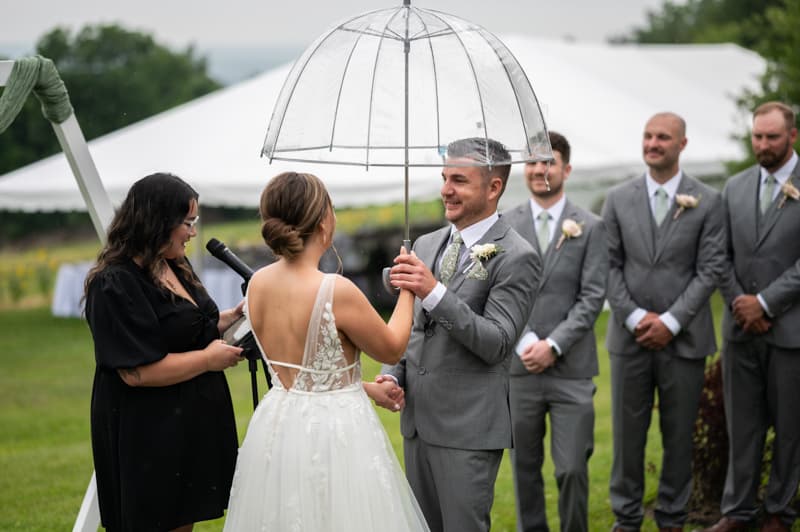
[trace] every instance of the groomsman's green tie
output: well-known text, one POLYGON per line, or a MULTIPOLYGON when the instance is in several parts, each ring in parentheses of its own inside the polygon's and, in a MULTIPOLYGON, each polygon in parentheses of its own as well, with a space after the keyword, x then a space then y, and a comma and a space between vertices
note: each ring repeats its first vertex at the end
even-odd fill
POLYGON ((666 190, 662 187, 658 187, 655 192, 655 207, 654 216, 656 221, 658 225, 661 225, 667 213, 668 207, 668 196, 666 190))
POLYGON ((549 226, 550 214, 546 211, 542 211, 537 217, 539 221, 539 227, 537 231, 537 237, 540 249, 544 254, 549 244, 550 236, 549 226))
POLYGON ((455 231, 452 236, 451 242, 446 249, 443 256, 440 271, 440 279, 443 285, 447 286, 454 274, 460 257, 460 248, 463 241, 459 232, 455 231))
POLYGON ((763 188, 761 192, 760 203, 761 215, 765 214, 772 202, 773 198, 776 181, 775 177, 771 174, 766 177, 763 188))

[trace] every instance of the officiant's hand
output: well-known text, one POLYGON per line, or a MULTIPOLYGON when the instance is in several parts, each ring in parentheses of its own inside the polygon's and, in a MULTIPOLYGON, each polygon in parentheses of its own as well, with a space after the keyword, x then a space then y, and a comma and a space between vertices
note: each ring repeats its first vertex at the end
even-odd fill
POLYGON ((394 265, 391 269, 391 274, 390 278, 393 286, 410 291, 415 294, 418 298, 423 299, 431 292, 438 282, 424 263, 424 262, 417 257, 414 251, 409 254, 400 254, 394 260, 394 265))
POLYGON ((377 405, 394 412, 401 410, 405 405, 404 394, 404 390, 395 383, 393 379, 384 377, 383 375, 378 375, 374 382, 364 382, 364 388, 366 393, 377 405))
POLYGON ((222 340, 218 339, 211 342, 203 351, 206 357, 207 371, 220 371, 236 365, 242 360, 241 355, 243 348, 227 344, 222 340))

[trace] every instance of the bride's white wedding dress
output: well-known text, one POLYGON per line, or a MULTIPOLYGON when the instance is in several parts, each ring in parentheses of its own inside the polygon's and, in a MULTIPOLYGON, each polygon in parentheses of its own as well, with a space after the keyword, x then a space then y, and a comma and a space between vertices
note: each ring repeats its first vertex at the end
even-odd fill
POLYGON ((309 532, 339 531, 343 532, 408 531, 428 530, 421 512, 401 469, 387 436, 362 385, 360 360, 348 365, 338 336, 332 309, 335 275, 327 274, 321 283, 309 323, 302 364, 298 365, 270 361, 256 337, 262 357, 267 361, 273 385, 254 412, 238 457, 224 530, 228 531, 309 532), (290 388, 284 388, 272 365, 297 369, 296 377, 290 388))

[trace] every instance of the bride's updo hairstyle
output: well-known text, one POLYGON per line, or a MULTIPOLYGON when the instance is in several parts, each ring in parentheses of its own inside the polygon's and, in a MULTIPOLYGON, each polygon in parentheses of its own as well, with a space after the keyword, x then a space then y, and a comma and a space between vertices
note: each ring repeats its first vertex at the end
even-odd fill
POLYGON ((275 255, 291 260, 304 249, 306 243, 324 219, 329 209, 332 209, 332 203, 323 182, 314 175, 306 173, 284 172, 274 177, 267 185, 261 195, 260 204, 260 215, 262 220, 261 233, 265 242, 271 249, 275 255))

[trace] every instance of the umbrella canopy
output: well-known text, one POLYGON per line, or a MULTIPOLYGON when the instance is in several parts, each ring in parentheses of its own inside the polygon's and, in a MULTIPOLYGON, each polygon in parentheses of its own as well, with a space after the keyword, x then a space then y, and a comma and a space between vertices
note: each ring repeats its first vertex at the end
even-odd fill
POLYGON ((407 0, 403 6, 370 12, 344 21, 320 36, 304 53, 292 69, 279 96, 271 119, 262 153, 271 159, 322 162, 365 166, 441 166, 448 143, 463 138, 493 139, 504 145, 511 155, 511 162, 551 159, 550 147, 539 105, 526 74, 506 46, 496 37, 478 25, 445 13, 414 7, 407 0))
POLYGON ((412 7, 409 0, 401 7, 373 11, 347 20, 327 31, 308 48, 294 66, 281 90, 268 129, 262 154, 278 160, 370 166, 405 167, 405 245, 409 248, 409 166, 441 166, 447 159, 447 146, 454 141, 472 138, 467 165, 489 165, 552 159, 552 154, 542 114, 528 78, 516 59, 501 41, 480 26, 442 12, 412 7), (490 149, 490 139, 501 144, 508 153, 490 149))

